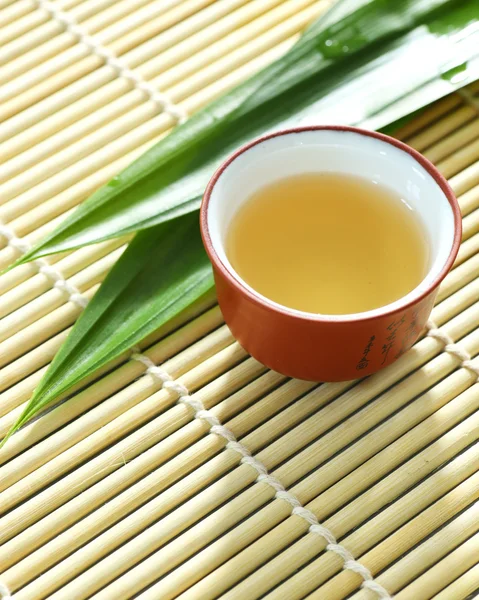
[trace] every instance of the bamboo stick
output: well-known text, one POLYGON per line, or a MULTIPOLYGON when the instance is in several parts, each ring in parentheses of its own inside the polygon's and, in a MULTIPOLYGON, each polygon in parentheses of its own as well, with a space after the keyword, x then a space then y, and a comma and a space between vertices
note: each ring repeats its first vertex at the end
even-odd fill
POLYGON ((467 192, 461 196, 459 196, 458 201, 464 218, 468 218, 471 213, 476 212, 479 207, 479 186, 478 186, 471 189, 467 192))
POLYGON ((463 217, 467 215, 479 207, 479 186, 469 189, 466 193, 465 193, 458 197, 458 201, 460 206, 463 217))
MULTIPOLYGON (((34 48, 0 69, 0 76, 5 81, 14 80, 4 86, 1 97, 3 102, 29 88, 24 84, 29 80, 31 86, 66 68, 77 60, 87 56, 85 62, 94 67, 103 65, 105 61, 84 44, 77 44, 77 36, 67 31, 34 48)), ((131 47, 130 39, 134 31, 137 35, 145 29, 150 30, 155 22, 160 31, 177 23, 182 15, 187 16, 196 10, 202 8, 210 0, 188 0, 182 7, 177 0, 160 2, 153 0, 147 0, 149 5, 138 11, 139 5, 146 4, 145 0, 135 4, 124 0, 113 7, 116 13, 119 7, 118 22, 113 22, 101 32, 97 31, 104 25, 101 13, 99 18, 95 15, 81 26, 89 33, 95 33, 95 38, 100 43, 111 45, 111 50, 117 54, 122 54, 131 47), (160 14, 161 23, 157 20, 160 14)), ((140 34, 139 41, 143 38, 140 34)))
MULTIPOLYGON (((0 77, 5 83, 0 91, 0 101, 6 103, 26 91, 30 92, 35 85, 59 73, 67 71, 70 66, 81 60, 88 67, 88 71, 101 66, 105 63, 104 59, 91 51, 87 45, 77 43, 77 37, 66 28, 64 32, 13 60, 0 69, 0 77)), ((116 55, 120 55, 165 29, 173 26, 208 5, 213 0, 186 0, 180 3, 174 1, 171 10, 167 1, 149 0, 148 5, 136 10, 136 5, 123 0, 126 16, 108 26, 104 30, 95 32, 95 40, 106 46, 116 55)), ((90 23, 95 23, 95 15, 81 25, 88 33, 92 30, 90 23)))
MULTIPOLYGON (((80 9, 69 11, 74 14, 77 21, 84 21, 86 18, 95 17, 94 23, 90 22, 89 24, 91 32, 97 32, 106 28, 122 19, 122 26, 120 30, 116 29, 116 34, 119 35, 123 32, 127 33, 129 31, 128 22, 123 18, 131 14, 131 7, 127 2, 115 0, 103 0, 103 8, 94 8, 89 12, 88 17, 84 17, 84 5, 82 4, 82 11, 80 16, 80 9)), ((142 16, 139 18, 144 19, 145 11, 150 13, 152 19, 155 14, 160 14, 175 7, 182 0, 165 0, 160 4, 157 3, 150 6, 152 0, 139 0, 135 5, 136 10, 142 9, 142 16)), ((132 28, 135 27, 138 21, 134 14, 133 18, 129 18, 132 28)))
MULTIPOLYGON (((100 165, 104 164, 124 152, 132 149, 139 143, 144 142, 154 135, 165 131, 172 123, 171 117, 163 114, 158 117, 149 121, 142 126, 114 141, 71 166, 52 178, 48 179, 33 189, 16 197, 12 203, 4 205, 0 210, 0 218, 8 222, 33 206, 36 206, 52 194, 59 192, 69 186, 71 182, 79 180, 82 176, 92 172, 100 165)), ((292 40, 287 40, 253 60, 247 65, 249 74, 251 68, 259 68, 271 61, 272 53, 276 56, 292 44, 292 40)), ((246 69, 239 68, 234 73, 234 79, 247 76, 246 69)), ((212 98, 204 97, 203 93, 199 99, 202 104, 206 103, 212 98)), ((218 81, 212 86, 215 94, 221 93, 222 90, 217 90, 218 81)), ((231 76, 224 77, 228 86, 231 76)), ((196 95, 191 100, 198 102, 196 95)))
MULTIPOLYGON (((57 288, 53 288, 49 285, 50 289, 36 299, 32 300, 26 305, 8 314, 0 321, 0 339, 3 343, 11 344, 13 334, 19 334, 29 326, 64 304, 69 299, 67 293, 57 288)), ((87 290, 97 283, 101 282, 124 250, 126 246, 121 246, 69 278, 69 282, 82 292, 87 290)), ((4 359, 0 357, 0 364, 6 364, 4 359)), ((4 313, 8 313, 7 307, 4 313)))
POLYGON ((477 563, 477 558, 479 555, 479 533, 473 536, 414 581, 396 595, 397 600, 428 600, 432 593, 438 592, 477 563))
MULTIPOLYGON (((201 495, 186 503, 157 523, 152 525, 145 531, 110 555, 107 570, 107 560, 96 563, 81 580, 81 587, 85 586, 85 592, 89 594, 115 577, 115 581, 96 594, 94 599, 118 597, 118 590, 123 586, 121 593, 134 594, 194 553, 249 514, 265 501, 260 496, 259 489, 250 489, 254 494, 246 492, 228 503, 224 509, 219 509, 177 537, 160 551, 152 555, 153 551, 186 526, 191 524, 193 514, 195 522, 201 515, 197 510, 201 495), (150 556, 131 569, 139 560, 150 554, 150 556), (128 576, 118 574, 125 571, 129 566, 128 576)), ((270 529, 273 519, 282 520, 291 513, 291 507, 282 500, 277 500, 258 513, 248 521, 246 530, 236 531, 234 536, 228 535, 235 550, 253 536, 257 537, 270 529), (286 516, 279 508, 280 504, 286 507, 286 516)), ((223 538, 219 555, 218 547, 221 543, 215 544, 216 552, 210 551, 216 560, 220 555, 223 561, 231 550, 223 538)), ((56 599, 67 598, 67 586, 51 597, 56 599)), ((168 598, 168 590, 166 586, 167 576, 161 579, 161 593, 168 598)), ((282 467, 274 474, 280 477, 279 472, 283 472, 280 480, 289 485, 285 478, 286 467, 282 467)), ((292 478, 297 478, 303 466, 300 462, 292 478)), ((226 481, 219 482, 223 496, 225 493, 226 481)), ((158 594, 158 588, 151 588, 150 595, 158 594)), ((270 487, 268 493, 269 498, 275 494, 270 487)), ((302 501, 301 495, 293 488, 295 495, 302 501)), ((269 547, 269 552, 277 553, 278 549, 269 547)), ((270 486, 259 484, 256 488, 265 488, 270 486)), ((258 455, 263 461, 264 451, 258 455)), ((175 594, 179 591, 175 581, 175 594)), ((240 595, 241 599, 250 596, 240 595)), ((211 499, 209 494, 210 506, 211 511, 211 499)), ((215 488, 215 483, 209 489, 215 488)), ((237 469, 236 476, 240 476, 237 469)))
POLYGON ((35 0, 20 0, 2 10, 0 17, 3 25, 6 25, 20 18, 24 15, 35 10, 37 6, 35 0))
POLYGON ((455 263, 454 262, 455 266, 458 266, 473 256, 479 253, 479 234, 477 233, 471 237, 467 240, 461 244, 455 263))
MULTIPOLYGON (((24 172, 25 166, 22 161, 14 160, 12 164, 6 166, 6 178, 12 173, 20 173, 0 187, 2 198, 6 201, 17 196, 34 185, 75 163, 99 148, 104 149, 105 145, 115 140, 117 144, 121 143, 118 138, 145 123, 154 118, 159 108, 152 102, 147 102, 105 125, 62 151, 57 153, 24 172)), ((200 72, 193 75, 167 92, 174 102, 181 101, 204 87, 229 73, 234 69, 252 60, 300 31, 319 14, 322 8, 316 3, 269 30, 244 46, 242 46, 207 66, 200 72)), ((298 0, 291 10, 298 11, 302 4, 309 4, 313 0, 298 0)))
POLYGON ((475 298, 479 297, 479 281, 477 278, 473 278, 471 282, 465 285, 456 292, 435 305, 432 311, 431 316, 432 320, 441 325, 447 321, 452 316, 458 314, 467 308, 473 303, 475 298))
MULTIPOLYGON (((154 138, 111 163, 59 194, 50 198, 35 208, 22 214, 8 224, 19 236, 23 237, 33 232, 43 225, 48 224, 57 217, 64 219, 65 213, 76 206, 115 176, 161 138, 154 138)), ((28 241, 33 241, 32 237, 28 237, 28 241)), ((38 239, 39 235, 34 236, 38 239)))
MULTIPOLYGON (((22 112, 22 114, 12 118, 0 128, 0 141, 7 140, 35 124, 35 140, 43 139, 73 123, 113 99, 131 90, 133 85, 124 78, 117 78, 111 67, 106 66, 99 69, 65 89, 55 93, 53 96, 22 112), (102 86, 101 94, 92 95, 90 94, 102 86), (84 98, 84 102, 75 102, 84 98), (59 120, 54 116, 58 114, 59 120)), ((164 51, 184 44, 191 39, 190 53, 206 45, 212 34, 212 24, 218 24, 220 32, 222 31, 222 18, 228 15, 234 20, 237 16, 234 10, 237 6, 236 0, 225 0, 219 4, 215 3, 171 29, 167 30, 138 48, 125 54, 123 58, 130 68, 139 67, 138 72, 142 74, 140 64, 150 58, 160 55, 164 51), (202 45, 197 46, 198 37, 203 30, 207 37, 202 41, 202 45)), ((25 143, 21 149, 29 148, 31 141, 25 143)), ((184 52, 180 52, 180 57, 184 57, 184 52)))
POLYGON ((475 255, 451 271, 443 281, 439 289, 437 297, 437 302, 441 302, 445 298, 449 296, 462 287, 477 278, 479 274, 479 256, 475 255))
POLYGON ((476 209, 463 218, 463 240, 466 240, 479 231, 479 209, 476 209))
MULTIPOLYGON (((0 41, 3 45, 0 49, 0 64, 4 64, 16 58, 31 49, 38 46, 55 35, 64 31, 64 26, 52 18, 46 10, 37 9, 34 13, 30 13, 14 24, 4 28, 0 32, 0 41)), ((76 21, 80 23, 99 12, 104 19, 104 9, 113 4, 115 0, 99 0, 95 2, 79 0, 71 0, 57 3, 59 8, 66 11, 74 17, 76 21)), ((94 33, 93 27, 90 31, 94 33)))
POLYGON ((449 178, 463 171, 472 164, 479 159, 479 140, 477 139, 462 147, 446 158, 438 162, 436 166, 445 177, 449 178))
MULTIPOLYGON (((61 215, 50 220, 46 223, 40 226, 24 236, 22 236, 24 240, 32 246, 39 241, 46 235, 51 232, 53 228, 57 226, 62 220, 72 213, 72 209, 68 209, 61 215)), ((0 260, 2 264, 7 266, 21 256, 21 251, 7 244, 7 241, 2 237, 0 243, 2 247, 0 251, 0 260)), ((69 253, 70 251, 64 253, 60 253, 49 256, 48 260, 51 262, 56 262, 58 255, 61 258, 69 253)))
MULTIPOLYGON (((449 551, 477 531, 479 524, 479 503, 475 503, 452 521, 399 561, 387 571, 378 577, 378 581, 385 585, 394 592, 408 581, 441 558, 449 551)), ((479 474, 470 478, 470 488, 475 483, 475 490, 466 489, 466 483, 456 488, 454 496, 462 492, 465 496, 456 500, 458 505, 457 512, 466 505, 468 500, 476 500, 479 495, 479 474)), ((354 600, 370 599, 374 597, 369 592, 361 591, 353 596, 354 600)), ((453 503, 449 500, 449 505, 444 508, 446 509, 453 503)))
MULTIPOLYGON (((143 372, 135 362, 129 362, 106 377, 101 379, 79 395, 80 400, 62 405, 43 417, 40 426, 33 423, 17 433, 2 450, 0 454, 0 463, 4 463, 8 460, 66 424, 100 402, 120 391, 122 387, 132 383, 137 376, 143 372)), ((188 322, 190 317, 195 317, 196 310, 200 311, 200 316, 156 344, 149 350, 151 359, 158 363, 163 361, 188 345, 193 344, 195 340, 209 333, 221 323, 221 317, 217 307, 201 314, 205 299, 185 312, 184 316, 188 322)), ((13 421, 12 415, 8 414, 6 418, 2 419, 2 434, 4 427, 10 427, 13 421)), ((205 342, 204 346, 208 348, 218 336, 222 339, 224 332, 213 336, 211 340, 205 342)), ((190 354, 188 352, 176 359, 181 366, 190 354)), ((177 319, 170 324, 176 326, 181 323, 182 315, 177 319)), ((51 452, 53 457, 56 446, 52 438, 51 452)), ((104 372, 108 372, 110 367, 106 364, 104 372)), ((121 356, 120 362, 124 361, 127 356, 121 356)), ((162 331, 169 332, 168 325, 162 331)), ((26 461, 31 454, 25 454, 26 461)), ((194 360, 202 360, 200 355, 194 360)), ((133 395, 131 402, 136 401, 133 395)), ((153 385, 152 390, 157 388, 153 385)))
MULTIPOLYGON (((116 54, 122 54, 127 51, 136 48, 165 30, 170 29, 207 8, 213 0, 197 0, 193 2, 189 0, 183 0, 173 9, 164 14, 164 2, 160 0, 153 0, 153 3, 136 12, 133 19, 126 19, 122 21, 122 27, 115 26, 114 30, 100 33, 96 38, 103 44, 109 43, 109 39, 116 38, 111 42, 111 47, 116 54)), ((237 0, 241 3, 245 0, 237 0)))
MULTIPOLYGON (((457 129, 424 151, 424 155, 430 160, 435 163, 440 163, 440 161, 445 161, 453 154, 461 151, 477 139, 479 135, 479 118, 477 118, 462 127, 457 129)), ((453 169, 453 172, 457 172, 456 167, 447 167, 453 169)), ((478 114, 476 111, 476 118, 478 114)))
POLYGON ((450 111, 463 104, 463 99, 457 94, 453 93, 441 99, 435 103, 413 119, 413 120, 402 127, 395 132, 394 136, 409 143, 409 138, 418 135, 418 132, 442 117, 450 111))
POLYGON ((434 596, 432 600, 460 600, 464 598, 473 598, 472 594, 479 589, 479 563, 472 568, 439 593, 434 596))
MULTIPOLYGON (((34 187, 17 196, 13 202, 3 204, 0 208, 0 219, 7 223, 21 215, 26 211, 39 205, 44 201, 65 190, 71 185, 77 183, 85 177, 95 172, 95 162, 98 168, 102 168, 120 157, 122 153, 129 153, 139 146, 151 141, 164 131, 153 119, 150 131, 146 131, 146 126, 129 132, 105 146, 80 159, 79 161, 50 178, 43 181, 34 187)), ((168 129, 173 123, 171 118, 161 115, 163 123, 168 129)))
POLYGON ((17 0, 0 0, 0 9, 2 9, 12 4, 12 3, 17 0))
MULTIPOLYGON (((212 56, 226 55, 229 46, 223 47, 229 41, 235 46, 235 39, 239 38, 238 42, 248 37, 249 32, 259 27, 262 32, 268 25, 268 17, 275 24, 288 16, 280 5, 276 10, 270 10, 278 4, 279 0, 266 0, 261 3, 249 3, 230 13, 223 9, 230 3, 222 3, 224 17, 221 12, 212 25, 205 23, 205 27, 179 43, 167 44, 172 31, 168 30, 155 39, 157 47, 152 59, 136 70, 148 79, 166 69, 171 73, 177 72, 175 68, 180 64, 185 68, 186 64, 194 63, 196 54, 205 55, 211 45, 216 47, 218 52, 212 56), (262 18, 257 19, 264 11, 268 11, 262 18), (227 34, 227 40, 220 39, 227 34), (218 39, 220 43, 212 43, 218 39)), ((101 113, 102 118, 101 123, 121 114, 126 108, 135 106, 144 101, 144 95, 137 90, 125 79, 117 78, 97 91, 94 91, 82 100, 54 113, 49 117, 15 136, 0 152, 0 157, 6 159, 47 138, 51 138, 53 132, 60 131, 51 142, 56 144, 57 149, 65 144, 64 137, 68 134, 67 140, 76 139, 96 127, 95 115, 101 113), (101 110, 108 100, 113 100, 118 97, 117 102, 110 102, 109 110, 101 110), (80 123, 81 129, 75 126, 80 123)), ((204 59, 194 65, 193 72, 210 63, 211 59, 204 59)), ((144 52, 139 58, 144 60, 144 52)), ((217 11, 217 5, 211 6, 217 11)), ((199 14, 208 13, 208 9, 199 14)))
MULTIPOLYGON (((294 3, 290 0, 251 22, 249 19, 267 8, 264 4, 249 4, 222 19, 214 28, 215 37, 219 37, 221 25, 226 32, 241 23, 240 18, 246 21, 245 26, 235 30, 224 38, 203 48, 211 36, 204 32, 195 35, 199 38, 197 45, 204 50, 191 55, 193 40, 189 39, 173 48, 150 61, 154 66, 154 73, 160 72, 173 63, 174 67, 168 69, 150 83, 159 89, 168 92, 168 86, 201 72, 211 70, 211 66, 219 57, 223 57, 220 63, 227 61, 230 53, 242 48, 241 52, 246 53, 242 59, 244 63, 254 52, 255 39, 262 34, 267 34, 264 44, 275 35, 278 40, 294 33, 303 28, 305 23, 314 18, 324 9, 324 2, 314 4, 309 11, 301 12, 303 8, 312 4, 314 0, 301 0, 294 3), (185 56, 178 55, 179 50, 185 56), (274 27, 274 32, 269 31, 274 27)), ((75 121, 72 125, 4 164, 0 173, 5 178, 14 176, 33 164, 38 164, 41 159, 50 156, 67 144, 80 139, 84 145, 89 141, 81 137, 121 116, 127 122, 132 123, 133 115, 125 115, 127 110, 135 108, 144 101, 144 94, 135 89, 105 106, 101 88, 96 94, 100 103, 104 106, 93 112, 89 112, 83 119, 75 121)), ((143 108, 144 114, 140 111, 134 121, 137 125, 160 111, 151 102, 143 108)), ((111 127, 117 135, 122 131, 121 120, 116 119, 111 127)), ((11 153, 12 144, 10 142, 4 151, 11 153)), ((277 4, 279 0, 268 0, 268 4, 277 4)), ((94 98, 90 95, 89 102, 94 102, 94 98)), ((29 135, 21 135, 16 138, 25 138, 29 135)), ((149 63, 143 66, 144 71, 149 63)))
MULTIPOLYGON (((6 293, 16 286, 25 281, 30 277, 34 276, 38 273, 39 269, 38 265, 33 262, 29 262, 14 269, 0 276, 0 294, 6 293)), ((0 250, 0 268, 6 268, 12 264, 15 260, 21 256, 20 252, 17 251, 10 245, 0 250)), ((54 262, 49 259, 50 264, 54 262)))
POLYGON ((477 117, 478 111, 470 105, 460 106, 460 107, 439 120, 421 132, 407 139, 407 144, 422 152, 444 139, 444 137, 454 133, 456 130, 477 117))
MULTIPOLYGON (((23 379, 28 375, 39 370, 43 373, 47 370, 42 368, 52 360, 60 346, 72 328, 68 328, 16 360, 1 370, 1 392, 23 379), (30 366, 33 361, 33 368, 30 366)), ((9 394, 5 397, 3 394, 0 401, 0 416, 3 416, 18 406, 21 400, 17 400, 16 395, 9 394)), ((3 430, 0 419, 0 431, 3 430)))
MULTIPOLYGON (((138 70, 146 79, 154 81, 156 85, 163 87, 170 86, 181 81, 188 75, 199 72, 203 66, 207 66, 220 55, 224 55, 270 28, 275 27, 293 16, 291 0, 269 0, 258 6, 251 4, 247 5, 224 17, 221 22, 198 32, 191 38, 180 43, 174 48, 160 48, 161 53, 158 52, 158 40, 153 40, 152 46, 149 50, 149 58, 143 61, 138 70), (195 50, 200 50, 197 55, 192 53, 188 45, 191 39, 195 44, 195 50), (215 43, 205 44, 205 37, 215 43), (177 73, 174 67, 180 67, 180 73, 177 73), (211 52, 213 45, 215 52, 211 52), (217 35, 220 31, 222 36, 217 35)), ((314 4, 321 10, 325 11, 330 4, 330 0, 312 0, 314 1, 296 3, 298 11, 314 4)))
MULTIPOLYGON (((420 464, 416 456, 405 463, 412 466, 419 465, 422 473, 429 476, 420 485, 399 498, 378 517, 386 526, 385 530, 372 531, 374 538, 380 538, 389 531, 394 530, 394 526, 408 521, 431 503, 474 474, 479 449, 473 447, 458 456, 450 463, 436 472, 425 463, 420 464), (392 522, 388 523, 384 518, 385 514, 392 515, 392 522)), ((339 575, 308 597, 332 600, 346 597, 348 591, 355 590, 361 581, 360 577, 349 571, 342 571, 339 575)), ((310 582, 304 576, 301 581, 294 577, 287 580, 264 598, 284 597, 293 600, 304 596, 308 590, 316 586, 315 574, 310 582)), ((205 585, 215 575, 220 575, 217 571, 178 597, 182 600, 193 598, 211 598, 214 590, 208 590, 205 585)), ((422 476, 415 473, 413 480, 409 482, 409 475, 403 467, 387 477, 386 481, 398 486, 397 493, 411 488, 411 484, 422 476)), ((325 545, 319 536, 308 534, 306 529, 297 517, 291 517, 292 524, 305 531, 306 536, 300 540, 308 543, 319 553, 325 545)), ((374 491, 382 496, 373 500, 375 506, 386 507, 389 498, 394 498, 395 488, 391 488, 384 493, 384 486, 378 484, 365 493, 371 496, 374 491)), ((221 598, 242 598, 241 594, 248 590, 251 598, 256 598, 261 592, 246 585, 248 578, 221 598)), ((335 554, 327 553, 319 559, 333 567, 336 571, 341 570, 341 562, 335 554)), ((289 553, 302 551, 297 544, 288 549, 289 553)), ((426 459, 432 454, 426 449, 418 456, 426 459)), ((253 545, 250 556, 261 556, 253 545)), ((276 573, 276 579, 286 578, 287 574, 276 573)), ((144 600, 150 598, 148 592, 140 596, 144 600)), ((320 564, 318 559, 314 564, 317 570, 320 564)), ((440 466, 440 462, 433 458, 434 463, 440 466)), ((267 582, 263 582, 262 588, 267 588, 267 582)), ((352 542, 343 541, 346 547, 352 542)), ((437 441, 433 447, 439 447, 437 441)), ((309 552, 313 557, 315 552, 309 552)), ((386 562, 389 555, 385 555, 386 562)), ((224 571, 225 565, 220 570, 224 571)), ((165 595, 165 599, 171 596, 165 595)), ((311 570, 309 566, 305 568, 311 570)))
MULTIPOLYGON (((0 35, 0 65, 16 55, 5 52, 5 47, 10 46, 9 42, 21 39, 26 32, 31 32, 30 36, 36 33, 31 31, 40 26, 49 20, 49 15, 46 11, 38 9, 25 15, 12 24, 1 26, 0 35)), ((75 5, 81 2, 81 0, 71 0, 68 2, 61 1, 57 4, 64 10, 74 9, 75 5)), ((57 25, 57 28, 50 29, 50 35, 54 35, 57 31, 61 31, 61 26, 57 25)), ((0 3, 0 8, 2 8, 2 3, 0 3)), ((0 15, 1 20, 1 12, 0 15)))
MULTIPOLYGON (((69 215, 72 211, 68 211, 44 225, 40 227, 23 239, 32 246, 59 225, 61 221, 69 215)), ((0 269, 5 269, 23 255, 19 250, 9 245, 3 247, 0 251, 0 269)), ((38 266, 33 261, 20 266, 15 267, 15 271, 20 270, 20 275, 23 281, 28 278, 28 274, 36 274, 39 270, 38 266), (28 273, 26 277, 24 273, 28 273)), ((52 255, 47 258, 48 263, 52 265, 70 254, 73 251, 67 251, 52 255)), ((0 283, 4 281, 7 288, 11 282, 7 277, 15 278, 10 275, 11 271, 0 276, 0 283)))
MULTIPOLYGON (((0 274, 0 294, 5 293, 17 285, 23 282, 30 277, 36 275, 39 271, 38 265, 33 262, 28 263, 18 266, 14 269, 6 273, 0 274)), ((18 249, 10 245, 3 247, 0 251, 0 269, 5 269, 18 259, 22 254, 18 249)), ((39 230, 40 237, 48 233, 49 229, 54 227, 59 224, 61 218, 49 222, 46 227, 40 227, 35 233, 39 230)), ((51 265, 70 253, 59 253, 59 254, 48 257, 48 261, 51 265)))
MULTIPOLYGON (((422 468, 401 467, 394 472, 395 467, 473 412, 478 400, 470 406, 464 397, 447 405, 458 391, 462 391, 474 382, 472 374, 463 372, 451 376, 376 430, 375 437, 382 437, 381 446, 385 448, 374 456, 375 448, 367 447, 378 443, 367 436, 344 451, 343 455, 320 468, 292 490, 297 497, 308 499, 319 491, 325 490, 307 505, 321 520, 362 491, 367 495, 361 509, 359 498, 352 505, 345 523, 357 523, 358 517, 365 518, 390 500, 391 495, 398 493, 402 485, 405 490, 424 474, 424 468, 433 470, 435 466, 424 462, 423 455, 432 452, 427 448, 420 458, 411 459, 422 468), (356 454, 363 457, 374 455, 353 471, 348 463, 355 460, 356 454), (391 470, 391 477, 373 485, 391 470), (421 424, 421 418, 433 414, 421 424), (391 441, 399 437, 397 441, 388 446, 391 441), (439 419, 441 415, 445 416, 444 422, 439 419), (462 383, 456 388, 460 378, 462 383), (390 484, 394 477, 395 485, 390 484)), ((253 566, 251 555, 262 556, 262 563, 283 548, 288 549, 234 588, 231 597, 253 597, 255 593, 261 595, 314 556, 323 546, 323 540, 314 536, 301 539, 298 551, 290 548, 292 543, 308 530, 308 523, 292 515, 289 519, 268 533, 192 588, 191 593, 186 593, 184 598, 204 598, 215 597, 250 572, 253 566)), ((241 535, 238 530, 224 537, 162 580, 164 597, 169 598, 173 589, 182 590, 210 570, 221 546, 222 562, 230 554, 232 544, 239 550, 237 540, 247 535, 243 524, 241 535)), ((306 592, 304 588, 292 582, 280 597, 298 598, 306 592)), ((254 530, 253 524, 257 526, 258 517, 253 517, 248 532, 250 544, 260 533, 254 530)), ((441 464, 436 444, 434 464, 441 464)), ((314 576, 309 573, 304 582, 314 582, 314 576)), ((277 473, 281 481, 285 473, 277 473)), ((269 511, 277 508, 277 502, 269 511)), ((299 454, 293 461, 301 459, 299 454)))
MULTIPOLYGON (((23 354, 54 335, 73 324, 80 314, 82 310, 80 306, 71 302, 59 303, 58 308, 36 320, 26 327, 11 335, 6 332, 6 338, 1 345, 0 354, 0 365, 3 366, 8 364, 23 354)), ((83 294, 89 301, 97 289, 99 285, 95 285, 88 289, 83 291, 83 294)))
POLYGON ((449 182, 456 195, 461 196, 479 184, 479 160, 464 169, 459 173, 450 178, 449 182))
POLYGON ((32 394, 32 390, 37 386, 41 378, 46 371, 47 367, 44 367, 26 377, 22 377, 20 382, 13 387, 12 390, 8 390, 2 394, 1 398, 2 408, 2 413, 6 413, 0 419, 0 437, 4 436, 14 421, 19 417, 21 412, 32 394))
MULTIPOLYGON (((230 52, 228 56, 212 62, 206 67, 188 77, 183 76, 180 68, 175 76, 178 80, 171 88, 171 73, 164 73, 153 79, 153 84, 166 88, 169 95, 175 102, 182 102, 228 73, 228 68, 235 69, 241 66, 246 60, 250 60, 301 31, 324 11, 325 6, 323 2, 311 2, 311 0, 301 0, 301 3, 295 3, 295 12, 285 20, 270 28, 263 35, 258 35, 246 45, 230 52)), ((293 6, 289 4, 288 8, 292 11, 293 6)))

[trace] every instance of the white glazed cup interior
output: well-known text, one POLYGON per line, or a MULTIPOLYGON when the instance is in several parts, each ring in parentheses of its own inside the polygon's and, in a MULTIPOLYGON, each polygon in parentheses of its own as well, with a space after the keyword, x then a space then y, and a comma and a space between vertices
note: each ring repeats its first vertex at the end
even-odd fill
MULTIPOLYGON (((271 306, 284 307, 264 297, 246 283, 233 268, 225 252, 228 229, 238 210, 257 190, 279 179, 304 173, 325 172, 334 172, 363 177, 395 191, 417 215, 426 231, 430 250, 429 270, 419 285, 405 296, 383 307, 351 316, 363 318, 385 311, 390 311, 410 303, 427 291, 438 277, 449 259, 453 245, 455 231, 454 214, 447 197, 432 175, 409 153, 388 142, 357 131, 328 129, 286 131, 274 137, 267 137, 238 154, 221 172, 211 190, 207 213, 208 230, 212 246, 221 262, 240 284, 271 306)), ((289 312, 311 316, 313 314, 288 308, 289 312)), ((343 320, 346 315, 328 315, 328 318, 343 320)))

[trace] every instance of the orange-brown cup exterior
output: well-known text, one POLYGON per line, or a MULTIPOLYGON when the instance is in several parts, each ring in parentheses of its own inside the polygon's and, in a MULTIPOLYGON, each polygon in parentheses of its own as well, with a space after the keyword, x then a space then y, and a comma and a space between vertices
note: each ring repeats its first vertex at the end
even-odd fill
POLYGON ((461 213, 452 189, 436 168, 423 156, 403 143, 383 134, 346 126, 310 126, 273 133, 260 138, 241 148, 222 164, 213 176, 205 192, 200 213, 200 222, 204 245, 213 265, 218 301, 225 320, 235 338, 257 360, 274 370, 291 377, 315 381, 343 381, 357 379, 371 374, 393 362, 413 345, 428 320, 440 283, 451 269, 459 248, 462 232, 461 213), (382 140, 410 154, 435 180, 448 200, 454 215, 454 241, 447 261, 439 275, 426 291, 413 301, 393 311, 379 308, 369 317, 347 315, 330 318, 326 315, 301 315, 285 307, 276 307, 260 296, 249 292, 222 263, 212 245, 208 224, 208 206, 211 193, 220 175, 239 155, 266 139, 276 136, 299 132, 326 129, 355 132, 382 140))
POLYGON ((283 374, 296 378, 317 381, 333 381, 352 380, 374 373, 392 362, 413 345, 426 322, 433 306, 436 289, 412 306, 390 314, 359 321, 312 321, 300 317, 277 312, 253 301, 215 269, 215 280, 219 304, 225 320, 235 338, 252 356, 270 368, 283 374))

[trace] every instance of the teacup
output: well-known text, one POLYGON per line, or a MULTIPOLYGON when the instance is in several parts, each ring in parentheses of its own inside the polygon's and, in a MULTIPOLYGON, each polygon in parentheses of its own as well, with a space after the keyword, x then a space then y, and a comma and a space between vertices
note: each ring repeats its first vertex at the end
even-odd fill
POLYGON ((291 377, 316 381, 334 381, 351 380, 371 374, 390 364, 411 347, 419 335, 430 315, 439 285, 453 265, 461 240, 461 214, 456 198, 446 180, 426 158, 400 141, 382 134, 345 126, 311 126, 268 134, 239 149, 220 166, 207 186, 202 204, 200 220, 204 244, 214 269, 218 301, 225 320, 237 340, 255 358, 272 369, 291 377), (430 253, 429 269, 419 285, 403 297, 385 306, 357 314, 329 315, 303 312, 283 306, 263 296, 245 282, 231 265, 225 250, 228 229, 239 208, 259 189, 281 178, 313 172, 334 172, 363 177, 383 183, 407 201, 420 217, 427 234, 430 253))

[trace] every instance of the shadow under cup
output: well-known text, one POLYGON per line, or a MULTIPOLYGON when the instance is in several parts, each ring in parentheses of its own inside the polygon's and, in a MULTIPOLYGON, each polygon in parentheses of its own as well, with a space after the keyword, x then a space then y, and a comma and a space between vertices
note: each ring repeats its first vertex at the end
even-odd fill
POLYGON ((237 340, 252 356, 269 367, 288 376, 315 381, 334 381, 349 380, 371 374, 394 361, 414 343, 429 317, 439 285, 452 266, 461 241, 461 216, 457 201, 447 182, 430 162, 408 146, 388 136, 355 128, 336 126, 324 126, 282 131, 263 137, 240 149, 217 170, 206 190, 201 209, 201 227, 204 243, 214 269, 218 300, 226 322, 237 340), (228 229, 238 210, 257 190, 279 179, 301 174, 316 172, 332 172, 358 176, 375 181, 393 190, 417 212, 429 239, 430 263, 428 272, 419 285, 405 296, 388 305, 362 313, 341 315, 326 315, 303 312, 283 306, 263 296, 248 285, 236 272, 228 260, 225 250, 228 229))

